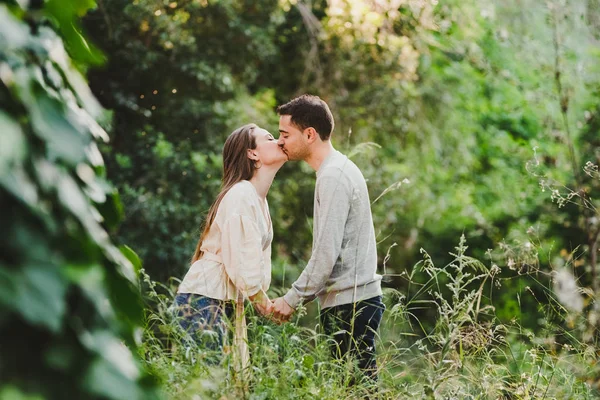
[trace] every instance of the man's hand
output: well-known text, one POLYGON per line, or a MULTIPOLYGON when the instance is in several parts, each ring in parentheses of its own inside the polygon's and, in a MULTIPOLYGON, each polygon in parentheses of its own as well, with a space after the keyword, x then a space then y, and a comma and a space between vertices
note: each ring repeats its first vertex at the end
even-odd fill
POLYGON ((285 301, 283 297, 278 297, 280 298, 275 299, 273 303, 273 317, 276 321, 280 322, 287 322, 291 317, 295 310, 285 301))

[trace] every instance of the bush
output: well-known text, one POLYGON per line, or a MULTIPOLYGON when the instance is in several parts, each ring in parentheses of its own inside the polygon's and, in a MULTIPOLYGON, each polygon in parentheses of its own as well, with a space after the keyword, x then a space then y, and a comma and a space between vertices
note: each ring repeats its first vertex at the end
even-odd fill
MULTIPOLYGON (((128 247, 116 248, 105 230, 114 226, 120 218, 121 210, 117 195, 105 179, 103 163, 95 140, 106 140, 107 135, 95 121, 101 111, 81 75, 73 66, 62 40, 48 20, 54 21, 63 33, 76 26, 71 19, 95 3, 91 1, 52 0, 41 9, 26 9, 14 4, 0 4, 0 155, 0 223, 3 233, 0 242, 0 352, 0 398, 82 398, 149 399, 157 397, 156 385, 136 356, 136 336, 142 317, 142 303, 136 280, 137 257, 128 247)), ((70 48, 79 51, 85 48, 70 42, 70 48)), ((86 40, 76 31, 79 45, 86 40)))

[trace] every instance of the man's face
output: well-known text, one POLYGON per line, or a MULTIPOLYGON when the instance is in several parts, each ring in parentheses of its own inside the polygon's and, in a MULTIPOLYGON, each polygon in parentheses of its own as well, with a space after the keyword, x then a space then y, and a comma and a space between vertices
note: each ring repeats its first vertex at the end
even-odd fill
POLYGON ((278 144, 288 156, 289 160, 306 160, 310 152, 309 146, 307 140, 307 134, 294 125, 291 121, 291 115, 281 115, 279 123, 279 135, 278 144))

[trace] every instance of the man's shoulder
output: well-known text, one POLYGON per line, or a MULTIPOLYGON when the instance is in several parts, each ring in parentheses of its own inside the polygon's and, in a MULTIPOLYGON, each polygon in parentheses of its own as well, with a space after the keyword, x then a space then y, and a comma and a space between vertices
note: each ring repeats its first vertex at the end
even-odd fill
POLYGON ((320 174, 320 177, 331 177, 339 179, 346 179, 353 182, 358 179, 361 180, 365 180, 360 169, 352 160, 342 153, 338 152, 332 160, 328 163, 320 174))
POLYGON ((346 181, 350 180, 346 166, 331 164, 324 168, 321 172, 317 178, 317 182, 330 181, 334 180, 339 181, 346 181))

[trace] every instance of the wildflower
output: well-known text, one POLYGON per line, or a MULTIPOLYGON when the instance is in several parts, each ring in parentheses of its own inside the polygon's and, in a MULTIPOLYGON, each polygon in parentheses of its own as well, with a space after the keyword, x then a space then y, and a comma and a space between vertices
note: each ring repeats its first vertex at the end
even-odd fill
POLYGON ((512 270, 515 270, 515 261, 511 258, 509 258, 507 263, 508 267, 512 270))
POLYGON ((499 273, 500 272, 500 268, 497 264, 493 264, 490 271, 491 275, 493 276, 499 273))

